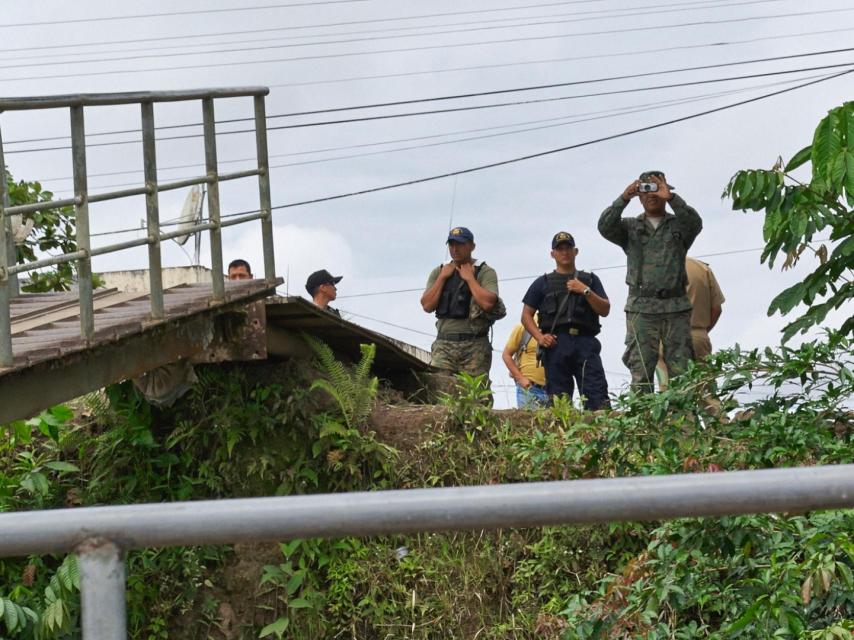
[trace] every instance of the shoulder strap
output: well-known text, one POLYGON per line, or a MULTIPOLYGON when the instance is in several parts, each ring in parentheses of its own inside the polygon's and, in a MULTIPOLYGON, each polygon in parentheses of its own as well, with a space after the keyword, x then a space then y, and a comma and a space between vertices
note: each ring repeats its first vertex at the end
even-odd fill
POLYGON ((532 336, 528 330, 524 329, 521 337, 519 345, 512 357, 513 361, 518 365, 521 358, 522 353, 524 353, 530 340, 532 336))

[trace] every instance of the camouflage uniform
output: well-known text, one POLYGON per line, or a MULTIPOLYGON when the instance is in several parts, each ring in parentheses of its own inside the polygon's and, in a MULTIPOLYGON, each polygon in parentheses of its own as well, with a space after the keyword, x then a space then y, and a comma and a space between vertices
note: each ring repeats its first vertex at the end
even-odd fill
POLYGON ((629 293, 625 309, 627 316, 626 349, 622 360, 631 371, 633 387, 639 391, 652 392, 660 344, 669 371, 675 376, 682 372, 693 357, 690 317, 692 304, 685 293, 687 278, 685 267, 685 255, 702 228, 702 221, 698 213, 679 196, 674 193, 670 203, 674 213, 666 213, 656 229, 643 213, 633 218, 622 218, 622 213, 628 203, 621 196, 601 214, 598 225, 601 236, 623 248, 627 256, 627 281, 629 293))
MULTIPOLYGON (((503 311, 503 304, 499 301, 490 313, 484 312, 472 298, 468 318, 439 318, 436 323, 438 336, 431 349, 432 356, 431 366, 453 373, 464 372, 474 376, 489 373, 492 360, 492 345, 488 334, 493 322, 507 313, 503 311)), ((498 295, 498 281, 496 271, 483 262, 477 274, 477 280, 481 286, 498 295)), ((440 265, 429 274, 427 285, 428 290, 435 282, 441 269, 440 265)))

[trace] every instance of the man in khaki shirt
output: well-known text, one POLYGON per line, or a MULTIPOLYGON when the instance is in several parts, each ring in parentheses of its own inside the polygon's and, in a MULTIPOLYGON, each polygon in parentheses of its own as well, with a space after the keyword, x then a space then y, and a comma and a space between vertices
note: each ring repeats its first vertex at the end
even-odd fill
MULTIPOLYGON (((692 304, 691 321, 691 332, 695 361, 705 358, 711 354, 712 348, 708 332, 715 326, 722 312, 722 306, 725 298, 715 277, 709 265, 691 257, 686 257, 686 269, 688 280, 686 291, 688 297, 692 304)), ((661 389, 667 388, 668 374, 664 363, 660 357, 657 367, 661 389)))

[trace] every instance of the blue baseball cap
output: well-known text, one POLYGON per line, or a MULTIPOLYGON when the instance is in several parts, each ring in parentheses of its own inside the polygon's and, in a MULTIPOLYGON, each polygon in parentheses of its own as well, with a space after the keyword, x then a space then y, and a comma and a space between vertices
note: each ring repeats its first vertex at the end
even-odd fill
POLYGON ((447 242, 465 243, 474 241, 474 235, 468 228, 462 227, 454 227, 449 233, 447 242))

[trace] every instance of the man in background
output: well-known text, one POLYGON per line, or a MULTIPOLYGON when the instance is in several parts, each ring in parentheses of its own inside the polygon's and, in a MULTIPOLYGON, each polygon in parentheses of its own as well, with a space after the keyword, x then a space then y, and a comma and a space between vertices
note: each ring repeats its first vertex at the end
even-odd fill
POLYGON ((337 284, 342 280, 343 276, 334 276, 326 270, 320 270, 313 273, 308 277, 305 287, 315 305, 324 310, 340 317, 340 312, 328 305, 333 301, 337 298, 337 284))
POLYGON ((548 406, 548 397, 545 387, 546 383, 545 370, 537 359, 537 341, 520 323, 512 330, 502 354, 502 358, 516 384, 517 408, 531 409, 548 406))
POLYGON ((253 277, 249 263, 245 260, 241 259, 236 259, 229 263, 227 274, 228 280, 251 280, 253 277))
MULTIPOLYGON (((708 264, 694 258, 687 257, 685 266, 688 280, 687 295, 692 304, 691 321, 691 335, 694 353, 694 359, 699 361, 709 356, 712 351, 709 333, 716 324, 722 313, 722 304, 726 301, 713 272, 708 264)), ((669 381, 668 369, 660 356, 657 369, 660 389, 667 388, 669 381)))

